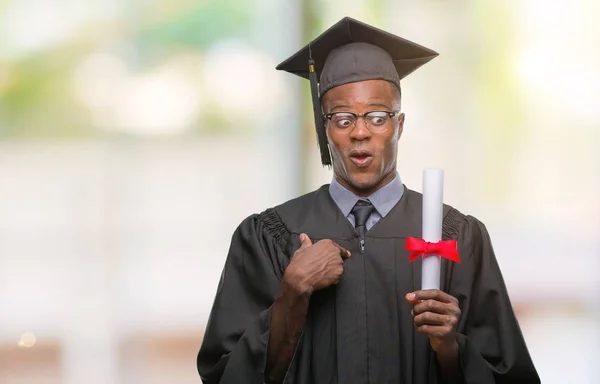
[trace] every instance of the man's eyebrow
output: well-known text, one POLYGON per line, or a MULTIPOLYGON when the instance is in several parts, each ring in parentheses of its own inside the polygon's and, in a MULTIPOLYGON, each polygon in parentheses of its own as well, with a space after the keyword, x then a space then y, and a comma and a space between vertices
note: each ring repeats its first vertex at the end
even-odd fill
POLYGON ((352 107, 351 106, 346 104, 336 104, 338 105, 334 105, 330 110, 332 112, 337 109, 344 108, 348 109, 352 107))
POLYGON ((383 103, 373 102, 375 103, 369 103, 369 106, 373 106, 380 107, 387 109, 391 109, 392 108, 388 105, 383 103))
MULTIPOLYGON (((368 105, 374 107, 381 107, 387 109, 391 109, 391 107, 387 104, 379 102, 373 102, 368 104, 368 105)), ((332 112, 338 109, 344 108, 347 109, 351 108, 351 105, 343 104, 336 104, 329 110, 332 112)))

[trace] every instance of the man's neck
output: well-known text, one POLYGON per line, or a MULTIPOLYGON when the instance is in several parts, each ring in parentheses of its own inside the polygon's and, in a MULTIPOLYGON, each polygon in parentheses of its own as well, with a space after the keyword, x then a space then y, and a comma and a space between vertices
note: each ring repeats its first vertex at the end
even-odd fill
POLYGON ((363 189, 356 187, 351 185, 340 177, 338 175, 334 174, 336 181, 345 188, 353 193, 357 196, 363 198, 367 198, 391 182, 396 176, 396 170, 394 169, 391 173, 387 175, 378 183, 374 186, 369 188, 363 189))

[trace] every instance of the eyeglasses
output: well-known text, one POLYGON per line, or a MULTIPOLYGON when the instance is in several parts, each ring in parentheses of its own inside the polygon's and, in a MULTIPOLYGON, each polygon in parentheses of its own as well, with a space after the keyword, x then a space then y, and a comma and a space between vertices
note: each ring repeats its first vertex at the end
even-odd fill
POLYGON ((399 111, 394 112, 386 111, 369 111, 369 112, 358 114, 350 112, 338 112, 327 114, 324 117, 329 121, 329 125, 335 132, 343 134, 348 134, 353 131, 354 127, 356 126, 356 122, 359 117, 362 117, 368 130, 373 133, 383 133, 389 128, 391 121, 397 115, 399 111))

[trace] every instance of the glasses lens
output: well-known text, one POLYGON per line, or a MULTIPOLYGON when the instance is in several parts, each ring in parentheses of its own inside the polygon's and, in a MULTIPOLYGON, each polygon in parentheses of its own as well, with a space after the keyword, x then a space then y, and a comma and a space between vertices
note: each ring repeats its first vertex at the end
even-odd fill
POLYGON ((387 112, 377 111, 366 113, 365 118, 368 124, 368 127, 372 132, 377 133, 385 131, 388 127, 388 123, 392 120, 387 112))
POLYGON ((334 113, 331 118, 331 122, 333 127, 338 130, 343 131, 348 130, 353 127, 355 120, 354 114, 346 113, 341 112, 339 113, 334 113))

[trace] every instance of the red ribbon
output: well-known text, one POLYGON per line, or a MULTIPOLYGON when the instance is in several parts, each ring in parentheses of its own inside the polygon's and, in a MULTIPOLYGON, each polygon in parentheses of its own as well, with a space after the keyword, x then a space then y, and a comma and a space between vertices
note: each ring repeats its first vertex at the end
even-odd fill
POLYGON ((440 241, 436 243, 426 242, 425 240, 416 238, 408 237, 406 243, 406 249, 410 252, 412 252, 409 258, 410 262, 411 262, 424 255, 434 254, 455 262, 460 263, 460 258, 457 249, 457 240, 440 241))

